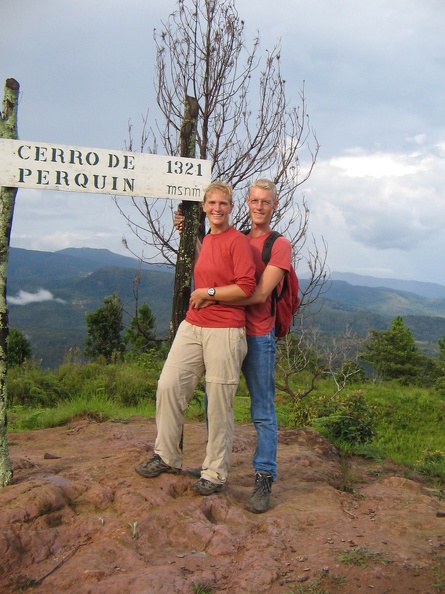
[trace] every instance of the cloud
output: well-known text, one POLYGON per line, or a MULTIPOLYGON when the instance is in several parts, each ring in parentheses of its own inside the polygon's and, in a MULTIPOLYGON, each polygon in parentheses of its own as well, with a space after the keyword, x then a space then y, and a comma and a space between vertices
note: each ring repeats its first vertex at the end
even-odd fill
POLYGON ((27 305, 31 303, 38 303, 48 301, 54 301, 63 304, 67 302, 59 298, 54 298, 54 295, 50 291, 40 288, 37 292, 33 293, 21 290, 18 292, 17 296, 8 296, 8 303, 11 305, 27 305))
MULTIPOLYGON (((445 249, 445 167, 444 77, 439 75, 445 62, 443 36, 444 0, 377 0, 373 2, 310 0, 275 0, 272 12, 269 0, 257 0, 252 14, 252 0, 236 0, 238 15, 245 21, 247 46, 251 47, 253 38, 260 33, 259 54, 265 59, 267 49, 281 43, 281 67, 290 106, 298 106, 303 83, 310 124, 322 146, 311 178, 300 188, 310 207, 310 234, 328 242, 328 264, 331 269, 367 274, 382 273, 393 276, 445 283, 445 270, 437 263, 445 249)), ((174 0, 154 3, 143 0, 131 0, 131 11, 120 0, 80 0, 63 6, 56 0, 3 0, 2 19, 6 24, 0 43, 2 79, 13 75, 20 83, 19 129, 21 138, 96 148, 124 149, 130 121, 136 145, 139 141, 143 117, 149 108, 149 125, 156 127, 157 111, 154 85, 156 54, 151 32, 154 27, 158 30, 179 4, 174 0)), ((108 197, 20 189, 15 208, 11 245, 27 249, 56 250, 68 247, 97 247, 128 255, 121 244, 122 235, 128 235, 133 252, 149 249, 136 239, 108 197)))
POLYGON ((335 231, 336 241, 344 242, 348 238, 360 245, 379 250, 393 250, 412 251, 435 237, 442 235, 445 224, 445 197, 442 190, 445 185, 445 153, 440 145, 417 146, 415 151, 408 151, 404 153, 351 151, 333 159, 318 162, 310 181, 313 188, 306 193, 310 199, 311 212, 322 235, 335 231))

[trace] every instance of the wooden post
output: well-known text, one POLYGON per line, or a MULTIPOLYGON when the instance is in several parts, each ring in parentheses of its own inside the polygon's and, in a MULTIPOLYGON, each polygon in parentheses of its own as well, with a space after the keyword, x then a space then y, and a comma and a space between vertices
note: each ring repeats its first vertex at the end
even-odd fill
MULTIPOLYGON (((7 268, 10 242, 10 238, 17 188, 0 187, 0 194, 0 486, 4 487, 11 483, 13 476, 7 441, 7 393, 6 389, 7 367, 7 345, 9 330, 8 312, 6 299, 7 287, 7 268)), ((0 113, 0 138, 18 139, 17 127, 17 119, 19 84, 15 79, 6 79, 2 113, 0 113)))
MULTIPOLYGON (((184 217, 184 227, 181 235, 176 266, 169 339, 172 344, 180 323, 184 320, 188 307, 191 290, 193 266, 194 262, 196 242, 198 237, 202 238, 204 234, 204 219, 200 202, 190 201, 183 201, 181 207, 184 217)), ((187 95, 185 100, 184 113, 180 134, 181 142, 181 157, 195 158, 196 123, 199 108, 197 100, 193 97, 187 95)))

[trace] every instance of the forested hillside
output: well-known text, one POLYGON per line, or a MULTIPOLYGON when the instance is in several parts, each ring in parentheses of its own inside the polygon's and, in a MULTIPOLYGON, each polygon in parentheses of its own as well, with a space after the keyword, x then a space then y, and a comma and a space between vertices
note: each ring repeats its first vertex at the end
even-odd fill
MULTIPOLYGON (((126 312, 125 323, 134 315, 133 281, 138 272, 138 260, 103 250, 71 248, 57 252, 42 252, 11 248, 8 272, 8 299, 10 314, 10 325, 24 332, 31 342, 33 354, 44 366, 54 367, 61 363, 68 350, 77 348, 83 351, 86 334, 85 314, 102 307, 104 298, 116 292, 121 299, 126 312)), ((323 296, 323 308, 316 316, 316 323, 325 334, 342 334, 348 325, 354 333, 364 337, 370 328, 379 330, 387 328, 394 317, 401 315, 417 340, 433 345, 445 335, 445 299, 431 299, 411 291, 402 291, 384 287, 362 286, 334 280, 329 289, 323 296)), ((167 336, 171 312, 171 303, 174 279, 173 270, 146 264, 140 273, 139 304, 148 303, 157 321, 156 331, 159 337, 167 336)), ((404 286, 422 292, 418 282, 405 281, 404 286)), ((440 286, 435 286, 435 294, 440 294, 440 286)), ((305 280, 301 278, 301 286, 305 287, 305 280)), ((377 285, 383 279, 374 279, 377 285)))

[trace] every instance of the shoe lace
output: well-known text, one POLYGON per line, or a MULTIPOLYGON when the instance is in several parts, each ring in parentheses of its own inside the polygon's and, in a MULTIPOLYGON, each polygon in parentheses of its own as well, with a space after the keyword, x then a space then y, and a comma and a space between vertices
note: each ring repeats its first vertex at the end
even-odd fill
POLYGON ((255 483, 255 493, 259 492, 263 495, 266 495, 271 492, 271 477, 266 474, 257 473, 255 483))

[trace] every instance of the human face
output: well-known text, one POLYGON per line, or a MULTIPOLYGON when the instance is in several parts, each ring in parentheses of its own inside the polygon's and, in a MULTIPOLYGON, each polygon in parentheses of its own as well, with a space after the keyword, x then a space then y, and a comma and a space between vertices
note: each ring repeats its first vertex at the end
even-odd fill
POLYGON ((212 233, 221 233, 229 228, 229 216, 233 209, 233 205, 229 197, 222 191, 218 189, 214 189, 206 198, 203 204, 203 209, 207 216, 212 233))
POLYGON ((272 215, 277 205, 277 201, 273 199, 270 190, 269 190, 254 186, 251 189, 247 201, 250 217, 254 226, 268 226, 272 217, 272 215))

